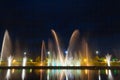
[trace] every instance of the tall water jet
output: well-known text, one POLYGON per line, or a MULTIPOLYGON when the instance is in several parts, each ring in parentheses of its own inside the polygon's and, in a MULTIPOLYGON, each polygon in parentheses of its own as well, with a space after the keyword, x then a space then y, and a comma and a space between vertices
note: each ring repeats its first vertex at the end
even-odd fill
MULTIPOLYGON (((75 49, 77 41, 79 37, 79 30, 75 30, 72 34, 71 39, 70 37, 69 45, 67 49, 66 59, 66 63, 69 63, 67 62, 68 58, 68 57, 73 60, 75 56, 75 54, 72 54, 75 52, 73 50, 75 49)), ((78 54, 77 56, 79 56, 78 54)))
MULTIPOLYGON (((84 66, 89 66, 90 64, 90 58, 89 60, 90 54, 88 52, 88 44, 86 40, 84 38, 82 41, 82 54, 83 62, 82 62, 84 66)), ((90 71, 86 69, 85 72, 87 75, 88 80, 90 80, 90 71)))
POLYGON ((8 31, 6 30, 4 34, 2 46, 1 53, 1 57, 0 55, 1 59, 0 58, 1 62, 2 60, 7 61, 7 58, 11 55, 12 51, 11 49, 12 49, 10 36, 9 35, 8 31))
MULTIPOLYGON (((6 79, 9 80, 11 73, 10 75, 11 71, 12 70, 8 69, 6 75, 6 79)), ((10 67, 12 63, 12 58, 13 60, 12 56, 9 56, 8 59, 8 66, 10 67)))
POLYGON ((42 66, 44 61, 46 57, 46 52, 45 43, 43 39, 42 43, 41 52, 41 66, 42 66))
MULTIPOLYGON (((26 53, 25 51, 24 54, 22 66, 25 67, 26 65, 27 60, 26 53)), ((26 70, 24 68, 22 71, 22 80, 24 80, 26 72, 26 70)))
MULTIPOLYGON (((59 40, 55 31, 52 29, 51 31, 54 37, 56 44, 58 55, 57 57, 60 58, 57 60, 58 61, 60 60, 60 62, 59 62, 60 64, 64 65, 63 59, 63 55, 60 48, 59 40)), ((58 65, 58 62, 55 62, 57 63, 58 65)))
MULTIPOLYGON (((71 38, 70 39, 68 49, 67 48, 68 53, 72 51, 74 49, 72 48, 76 46, 74 46, 76 42, 79 37, 79 30, 75 30, 72 34, 71 38)), ((71 55, 71 54, 70 53, 70 55, 71 55)))
POLYGON ((106 57, 107 65, 110 66, 110 63, 111 55, 107 54, 106 57))
POLYGON ((83 60, 86 66, 90 65, 88 64, 89 62, 89 56, 90 56, 88 52, 88 45, 85 39, 82 40, 82 45, 83 49, 82 52, 82 56, 84 59, 83 60))

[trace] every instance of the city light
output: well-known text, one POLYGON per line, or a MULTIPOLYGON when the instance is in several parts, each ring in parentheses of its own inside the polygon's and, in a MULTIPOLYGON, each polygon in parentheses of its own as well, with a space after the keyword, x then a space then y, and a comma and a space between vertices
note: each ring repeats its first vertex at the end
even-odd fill
POLYGON ((96 51, 97 56, 99 53, 99 51, 96 51))
POLYGON ((84 58, 84 62, 87 62, 87 60, 88 59, 84 58))
POLYGON ((15 63, 17 61, 15 59, 11 62, 15 63))
POLYGON ((50 51, 47 52, 49 56, 50 52, 50 51))
POLYGON ((68 54, 68 51, 66 49, 65 53, 68 54))

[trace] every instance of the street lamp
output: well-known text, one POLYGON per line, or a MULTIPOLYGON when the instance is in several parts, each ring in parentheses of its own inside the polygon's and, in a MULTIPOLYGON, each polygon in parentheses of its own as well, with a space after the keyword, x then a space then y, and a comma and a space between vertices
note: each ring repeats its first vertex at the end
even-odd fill
POLYGON ((97 56, 99 53, 99 51, 96 51, 97 56))
POLYGON ((47 52, 49 56, 50 52, 50 51, 47 52))
POLYGON ((24 52, 24 56, 25 55, 28 53, 24 52))
POLYGON ((65 54, 68 54, 68 51, 66 49, 65 54))

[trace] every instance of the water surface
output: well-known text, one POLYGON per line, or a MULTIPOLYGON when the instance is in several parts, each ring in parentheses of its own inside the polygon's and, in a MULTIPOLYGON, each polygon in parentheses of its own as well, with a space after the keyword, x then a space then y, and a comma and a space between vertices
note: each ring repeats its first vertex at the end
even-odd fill
POLYGON ((85 70, 77 69, 54 69, 48 70, 50 69, 6 69, 2 70, 1 68, 0 73, 0 80, 119 80, 120 78, 120 70, 91 70, 85 69, 87 70, 83 69, 85 70))

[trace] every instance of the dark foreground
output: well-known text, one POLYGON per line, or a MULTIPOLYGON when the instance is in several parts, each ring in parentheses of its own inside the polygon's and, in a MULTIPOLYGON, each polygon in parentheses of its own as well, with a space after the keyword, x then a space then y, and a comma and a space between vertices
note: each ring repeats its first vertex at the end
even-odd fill
POLYGON ((22 66, 9 66, 11 67, 7 66, 0 66, 0 69, 84 69, 95 70, 108 69, 119 69, 120 71, 120 66, 109 66, 111 67, 107 66, 24 66, 26 67, 22 66))

